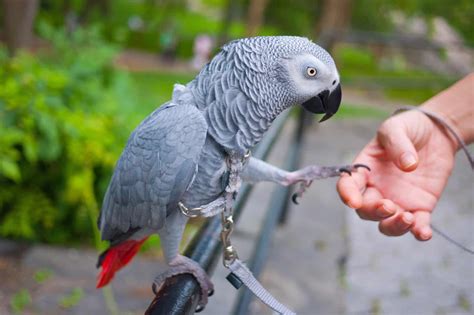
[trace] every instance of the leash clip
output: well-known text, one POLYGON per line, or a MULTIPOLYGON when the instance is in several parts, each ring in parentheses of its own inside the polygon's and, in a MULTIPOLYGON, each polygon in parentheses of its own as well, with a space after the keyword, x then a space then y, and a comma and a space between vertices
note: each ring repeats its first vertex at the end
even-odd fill
POLYGON ((222 220, 222 224, 221 239, 224 247, 223 254, 223 264, 227 269, 238 257, 237 253, 231 242, 230 237, 233 231, 234 224, 232 215, 225 215, 223 212, 221 215, 222 220))

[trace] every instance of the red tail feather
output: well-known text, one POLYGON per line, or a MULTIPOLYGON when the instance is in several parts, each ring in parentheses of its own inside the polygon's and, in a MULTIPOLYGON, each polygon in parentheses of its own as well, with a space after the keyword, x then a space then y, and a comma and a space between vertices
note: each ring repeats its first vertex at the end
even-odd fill
POLYGON ((100 288, 106 285, 111 281, 114 276, 115 272, 123 267, 128 264, 138 251, 140 247, 147 238, 138 241, 134 240, 128 240, 111 247, 99 257, 99 261, 98 265, 102 267, 97 279, 97 283, 96 287, 100 288))

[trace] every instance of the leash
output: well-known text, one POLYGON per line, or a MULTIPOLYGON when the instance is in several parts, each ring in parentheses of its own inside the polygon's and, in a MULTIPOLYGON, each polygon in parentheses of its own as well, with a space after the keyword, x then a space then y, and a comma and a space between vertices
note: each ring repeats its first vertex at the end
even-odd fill
POLYGON ((239 259, 237 252, 232 245, 230 237, 234 229, 233 212, 233 207, 237 194, 242 182, 240 176, 241 171, 248 161, 250 157, 250 151, 246 151, 248 152, 243 156, 231 154, 227 155, 227 164, 229 172, 229 179, 223 195, 216 200, 205 206, 194 208, 188 208, 182 202, 178 202, 178 206, 183 215, 192 218, 199 216, 208 217, 221 212, 221 221, 222 227, 220 236, 223 244, 223 265, 232 272, 225 278, 237 289, 244 285, 259 299, 265 304, 273 310, 278 313, 286 315, 297 315, 271 295, 255 277, 248 267, 239 259), (206 210, 210 207, 211 211, 206 210))
POLYGON ((228 184, 226 188, 226 200, 224 209, 221 214, 222 223, 221 238, 223 245, 223 265, 232 272, 225 278, 237 289, 244 285, 259 299, 265 304, 276 312, 286 315, 297 315, 292 311, 280 302, 268 292, 239 258, 236 250, 233 246, 230 239, 234 227, 233 216, 233 206, 237 192, 241 185, 240 173, 243 167, 250 157, 250 151, 242 158, 231 156, 228 157, 228 166, 230 171, 228 184))

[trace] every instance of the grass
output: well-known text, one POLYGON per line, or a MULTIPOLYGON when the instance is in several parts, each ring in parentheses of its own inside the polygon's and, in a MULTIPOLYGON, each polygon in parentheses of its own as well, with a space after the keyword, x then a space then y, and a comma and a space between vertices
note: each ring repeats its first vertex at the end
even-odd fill
POLYGON ((47 269, 41 269, 37 271, 36 271, 34 275, 34 280, 39 284, 41 284, 50 279, 53 274, 53 273, 51 270, 47 269))
POLYGON ((354 119, 367 118, 382 119, 386 118, 391 115, 389 112, 381 108, 372 107, 368 106, 343 103, 342 103, 339 110, 334 116, 334 118, 339 119, 354 119))
POLYGON ((72 289, 70 293, 63 297, 61 299, 59 302, 59 306, 66 309, 71 308, 77 305, 82 299, 84 295, 83 289, 78 287, 76 287, 72 289))
POLYGON ((27 306, 31 304, 32 300, 31 296, 28 290, 26 289, 22 289, 12 297, 10 301, 10 305, 12 310, 14 314, 18 314, 23 312, 23 311, 27 306))

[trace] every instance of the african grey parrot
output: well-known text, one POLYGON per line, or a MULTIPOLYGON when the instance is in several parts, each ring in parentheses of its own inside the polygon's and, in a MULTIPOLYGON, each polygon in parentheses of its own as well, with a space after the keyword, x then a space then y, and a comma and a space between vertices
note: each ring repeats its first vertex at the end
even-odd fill
MULTIPOLYGON (((110 240, 110 248, 99 257, 98 267, 103 267, 98 277, 97 287, 102 287, 110 281, 117 270, 129 262, 146 238, 158 232, 169 269, 154 281, 159 283, 168 277, 180 273, 192 273, 202 287, 200 306, 206 305, 208 293, 212 291, 213 286, 207 274, 196 262, 178 253, 178 248, 188 218, 182 210, 201 207, 201 216, 212 216, 222 211, 224 200, 223 195, 229 180, 228 156, 243 158, 247 152, 259 142, 275 118, 283 111, 297 104, 314 113, 326 114, 322 120, 328 119, 338 110, 341 99, 340 79, 334 61, 326 51, 306 38, 287 36, 245 38, 230 42, 201 70, 197 77, 186 85, 175 85, 171 100, 152 112, 133 132, 117 164, 105 196, 98 223, 103 240, 110 240)), ((271 181, 284 185, 299 183, 309 184, 314 179, 338 176, 342 173, 356 170, 360 166, 330 167, 310 166, 294 172, 287 172, 258 159, 250 158, 242 170, 241 176, 243 180, 254 182, 271 181)))

